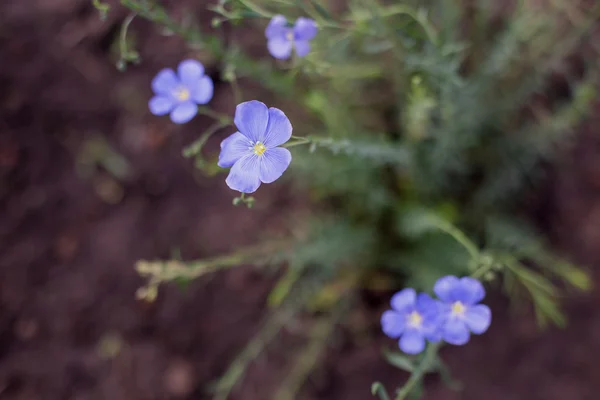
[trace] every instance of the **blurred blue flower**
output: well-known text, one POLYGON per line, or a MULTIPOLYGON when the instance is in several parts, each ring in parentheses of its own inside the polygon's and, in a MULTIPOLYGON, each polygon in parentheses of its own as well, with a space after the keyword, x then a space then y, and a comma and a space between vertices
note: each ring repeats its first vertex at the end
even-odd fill
POLYGON ((152 82, 152 88, 156 95, 149 102, 149 107, 152 114, 161 116, 170 113, 170 118, 174 123, 181 124, 190 121, 198 112, 198 104, 205 104, 209 102, 213 96, 213 83, 212 79, 204 74, 204 68, 202 64, 195 60, 185 60, 180 63, 178 67, 177 74, 170 68, 161 70, 155 77, 152 82))
POLYGON ((491 311, 489 307, 478 303, 485 297, 485 290, 482 284, 478 280, 468 277, 458 278, 454 276, 447 276, 439 279, 434 286, 434 291, 439 298, 443 302, 442 309, 443 320, 440 329, 440 334, 444 341, 456 345, 462 345, 468 342, 470 338, 470 333, 481 334, 487 330, 491 323, 491 311))
POLYGON ((382 331, 391 338, 395 339, 399 339, 399 346, 402 351, 409 354, 417 354, 423 351, 425 347, 425 340, 436 342, 440 340, 438 332, 440 317, 440 303, 424 293, 417 295, 414 289, 408 288, 395 294, 391 299, 392 310, 385 311, 381 318, 382 331))
POLYGON ((276 108, 268 108, 264 103, 254 100, 239 104, 236 108, 234 122, 239 131, 224 139, 221 144, 221 152, 219 156, 218 165, 224 168, 232 167, 226 181, 227 185, 232 189, 244 193, 254 193, 262 183, 271 183, 280 177, 290 164, 292 158, 289 150, 279 147, 290 139, 292 134, 292 126, 289 120, 283 112, 276 108))
POLYGON ((276 15, 271 20, 265 31, 266 38, 268 39, 267 46, 269 51, 272 56, 278 59, 288 59, 291 55, 293 47, 296 53, 300 57, 305 57, 310 51, 310 40, 316 36, 318 29, 314 20, 302 17, 297 19, 294 27, 288 27, 286 18, 281 15, 276 15))

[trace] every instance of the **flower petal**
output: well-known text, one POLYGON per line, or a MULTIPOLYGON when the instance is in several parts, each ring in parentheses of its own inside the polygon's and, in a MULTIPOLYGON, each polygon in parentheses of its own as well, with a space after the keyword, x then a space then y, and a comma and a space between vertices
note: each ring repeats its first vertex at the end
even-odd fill
POLYGON ((261 183, 259 177, 259 165, 260 167, 259 157, 254 154, 250 154, 242 157, 233 165, 227 178, 226 179, 226 184, 232 189, 244 193, 252 193, 257 190, 261 183))
POLYGON ((190 85, 191 96, 194 101, 199 104, 205 104, 209 102, 213 97, 214 87, 213 82, 211 78, 207 76, 203 76, 198 80, 194 83, 190 85))
POLYGON ((413 308, 416 300, 416 291, 411 288, 406 288, 392 296, 391 301, 391 305, 394 310, 401 312, 408 312, 408 309, 413 308))
POLYGON ((174 123, 181 124, 185 123, 189 121, 197 114, 198 110, 197 105, 191 101, 187 101, 176 105, 170 115, 171 119, 174 123))
POLYGON ((267 149, 260 160, 260 173, 259 178, 264 183, 271 183, 278 179, 285 171, 291 162, 292 158, 290 151, 284 148, 275 148, 267 149))
POLYGON ((275 15, 271 20, 268 25, 265 31, 265 35, 267 39, 281 38, 285 37, 289 29, 286 25, 287 25, 287 19, 282 15, 275 15))
POLYGON ((469 341, 470 335, 469 331, 464 321, 456 318, 449 318, 442 327, 443 339, 447 342, 454 345, 464 345, 469 341))
POLYGON ((474 305, 476 306, 467 307, 465 314, 465 322, 471 331, 476 334, 481 334, 485 332, 489 327, 491 323, 491 311, 489 307, 485 305, 474 305))
POLYGON ((153 90, 156 94, 169 95, 180 83, 178 77, 172 69, 168 68, 160 71, 153 79, 151 85, 153 90))
POLYGON ((254 143, 264 140, 266 129, 268 124, 269 116, 268 108, 264 103, 254 100, 240 103, 236 108, 234 119, 234 123, 240 132, 254 143))
POLYGON ((382 330, 388 337, 395 339, 400 337, 404 331, 405 327, 405 316, 399 313, 394 311, 388 310, 382 314, 381 320, 382 330))
POLYGON ((299 40, 307 41, 313 39, 316 35, 318 31, 317 25, 314 20, 302 17, 299 17, 296 21, 294 28, 294 39, 299 40))
POLYGON ((178 67, 178 73, 180 81, 185 85, 191 90, 195 85, 198 80, 204 75, 205 70, 203 65, 199 62, 193 59, 189 59, 181 62, 178 67))
POLYGON ((271 55, 276 58, 283 60, 287 59, 291 56, 292 48, 292 42, 284 38, 275 37, 268 40, 267 45, 268 50, 271 55))
POLYGON ((269 114, 269 118, 263 143, 268 148, 276 147, 286 142, 292 137, 292 127, 291 123, 285 114, 281 110, 272 107, 268 109, 269 114))
POLYGON ((454 276, 446 276, 441 278, 435 283, 434 288, 435 293, 442 301, 447 302, 452 302, 456 300, 454 294, 455 291, 459 284, 459 279, 454 276))
POLYGON ((464 277, 460 279, 460 283, 455 294, 461 298, 456 299, 470 306, 476 304, 482 300, 485 296, 485 290, 481 282, 476 279, 468 277, 464 277))
POLYGON ((299 57, 303 57, 307 55, 310 51, 310 45, 309 41, 299 40, 294 42, 295 49, 296 53, 299 57))
POLYGON ((149 104, 149 108, 152 114, 160 116, 165 115, 172 111, 175 104, 171 98, 166 96, 158 95, 150 99, 149 104))
POLYGON ((219 155, 218 164, 219 167, 226 168, 232 167, 238 160, 244 156, 252 153, 252 145, 246 137, 240 133, 236 132, 225 139, 221 142, 221 151, 219 155))
POLYGON ((400 339, 399 344, 400 349, 406 353, 411 354, 417 354, 423 351, 425 347, 425 340, 422 334, 418 330, 410 329, 405 331, 400 339))

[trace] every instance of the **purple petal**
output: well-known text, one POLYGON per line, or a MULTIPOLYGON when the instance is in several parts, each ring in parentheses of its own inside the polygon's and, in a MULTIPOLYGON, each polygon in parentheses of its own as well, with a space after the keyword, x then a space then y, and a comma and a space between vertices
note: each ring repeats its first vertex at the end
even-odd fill
POLYGON ((291 123, 285 114, 280 110, 276 108, 269 108, 269 118, 263 144, 268 148, 276 147, 288 141, 292 135, 292 127, 291 123))
POLYGON ((194 83, 189 86, 191 92, 191 96, 194 101, 199 104, 206 104, 212 99, 213 95, 214 87, 213 82, 211 78, 207 76, 203 76, 198 80, 194 83))
POLYGON ((236 132, 225 139, 221 143, 221 151, 219 155, 218 166, 224 168, 232 167, 239 159, 246 155, 252 154, 252 145, 246 137, 240 133, 236 132))
POLYGON ((435 293, 442 301, 447 302, 453 302, 459 299, 455 299, 455 292, 460 282, 458 278, 454 276, 446 276, 441 278, 435 283, 434 288, 435 293))
POLYGON ((469 330, 466 325, 464 321, 456 318, 449 318, 446 322, 442 328, 443 335, 443 339, 447 342, 454 345, 462 345, 466 344, 469 340, 470 336, 469 330))
POLYGON ((292 48, 292 41, 288 40, 285 38, 273 38, 268 40, 267 45, 270 54, 275 58, 283 60, 287 59, 291 56, 292 48))
POLYGON ((236 107, 234 122, 240 132, 254 143, 264 140, 266 129, 268 124, 269 116, 268 108, 264 103, 255 100, 244 102, 236 107))
POLYGON ((180 81, 189 88, 193 88, 198 80, 204 76, 204 69, 203 65, 199 61, 189 59, 181 62, 178 67, 178 73, 180 81))
POLYGON ((405 316, 397 312, 388 310, 382 314, 381 320, 382 330, 387 336, 391 338, 396 339, 400 337, 404 331, 405 327, 405 316))
POLYGON ((270 148, 272 149, 267 149, 261 158, 259 179, 264 183, 271 183, 278 179, 288 167, 292 159, 291 153, 286 148, 270 148))
POLYGON ((226 180, 226 184, 232 189, 244 193, 252 193, 257 190, 261 183, 259 177, 259 170, 260 166, 259 157, 254 154, 250 154, 243 157, 236 162, 231 169, 229 174, 226 180))
POLYGON ((179 104, 173 109, 170 116, 172 121, 177 124, 181 124, 185 123, 189 121, 197 114, 198 110, 197 105, 191 101, 187 101, 179 104))
POLYGON ((476 304, 482 300, 485 296, 485 290, 481 282, 473 278, 465 277, 461 279, 456 291, 456 294, 459 298, 456 299, 468 305, 472 305, 476 304))
POLYGON ((265 31, 265 37, 269 39, 280 38, 284 38, 289 30, 287 27, 287 22, 286 18, 282 15, 275 15, 271 20, 267 27, 265 31))
POLYGON ((153 79, 151 85, 153 90, 156 94, 169 95, 180 83, 179 79, 175 73, 172 69, 167 68, 160 71, 153 79))
POLYGON ((294 28, 294 38, 297 40, 307 41, 312 39, 316 36, 318 29, 316 24, 314 20, 302 17, 297 19, 294 28))
POLYGON ((309 41, 302 40, 298 40, 294 42, 294 44, 296 53, 299 57, 303 57, 307 55, 310 51, 310 45, 309 41))
POLYGON ((411 354, 417 354, 423 351, 425 347, 425 340, 422 334, 416 330, 410 329, 405 331, 400 339, 399 344, 400 349, 406 353, 411 354))
POLYGON ((391 301, 391 305, 393 309, 399 312, 408 312, 408 310, 414 306, 416 299, 416 294, 415 290, 411 288, 406 288, 392 296, 391 301))
POLYGON ((476 334, 481 334, 485 332, 489 327, 491 323, 491 311, 489 307, 485 305, 474 305, 476 306, 467 307, 465 314, 465 322, 471 331, 476 334))
POLYGON ((149 103, 149 108, 152 114, 160 116, 165 115, 172 111, 174 104, 173 100, 170 97, 159 95, 152 97, 149 103))

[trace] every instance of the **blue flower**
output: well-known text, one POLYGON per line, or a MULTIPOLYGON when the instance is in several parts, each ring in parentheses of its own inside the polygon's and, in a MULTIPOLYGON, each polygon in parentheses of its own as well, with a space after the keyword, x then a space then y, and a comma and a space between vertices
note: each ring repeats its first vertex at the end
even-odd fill
POLYGON ((385 334, 391 338, 399 339, 399 346, 402 351, 409 354, 417 354, 423 351, 425 347, 425 339, 434 342, 439 341, 438 331, 440 319, 440 305, 438 301, 434 300, 428 295, 424 293, 417 295, 414 289, 407 288, 397 293, 391 299, 392 310, 385 311, 381 318, 382 329, 385 334))
POLYGON ((213 80, 204 74, 204 67, 200 62, 193 60, 186 60, 179 63, 177 74, 170 68, 161 70, 155 77, 152 82, 152 88, 156 95, 149 102, 149 107, 152 114, 161 116, 170 113, 171 120, 175 123, 181 124, 189 121, 197 114, 198 110, 197 104, 205 104, 209 102, 213 96, 213 80))
POLYGON ((469 341, 471 332, 475 334, 482 334, 487 330, 491 323, 491 311, 489 307, 478 303, 485 297, 485 291, 483 286, 478 280, 468 277, 464 277, 460 279, 454 276, 447 276, 439 279, 434 286, 434 291, 439 298, 443 303, 442 309, 443 321, 440 327, 440 333, 443 340, 451 344, 458 345, 463 345, 469 341))
POLYGON ((290 139, 292 134, 292 126, 289 120, 283 112, 276 108, 268 108, 264 103, 254 100, 239 104, 236 108, 234 122, 239 131, 226 138, 221 144, 221 152, 219 156, 218 165, 224 168, 232 167, 226 181, 227 185, 232 189, 244 193, 254 193, 262 183, 271 183, 279 178, 288 167, 292 158, 289 150, 279 147, 290 139))
POLYGON ((281 15, 276 15, 271 20, 265 31, 266 38, 268 39, 267 46, 269 51, 272 56, 278 59, 287 59, 291 56, 292 48, 295 48, 296 54, 300 57, 306 56, 310 51, 310 40, 316 36, 318 29, 314 20, 302 17, 298 18, 293 28, 287 26, 287 21, 285 17, 281 15))

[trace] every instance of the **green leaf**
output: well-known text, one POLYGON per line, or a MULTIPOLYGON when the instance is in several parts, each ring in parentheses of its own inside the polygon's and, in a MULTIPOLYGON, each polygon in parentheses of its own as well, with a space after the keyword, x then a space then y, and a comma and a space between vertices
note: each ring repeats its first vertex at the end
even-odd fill
POLYGON ((389 350, 384 350, 383 354, 387 361, 392 365, 398 368, 407 372, 414 372, 415 366, 412 359, 407 356, 401 353, 388 351, 389 350))
POLYGON ((321 16, 325 19, 328 20, 332 20, 331 14, 321 5, 316 1, 314 0, 310 0, 311 4, 319 14, 321 16))

